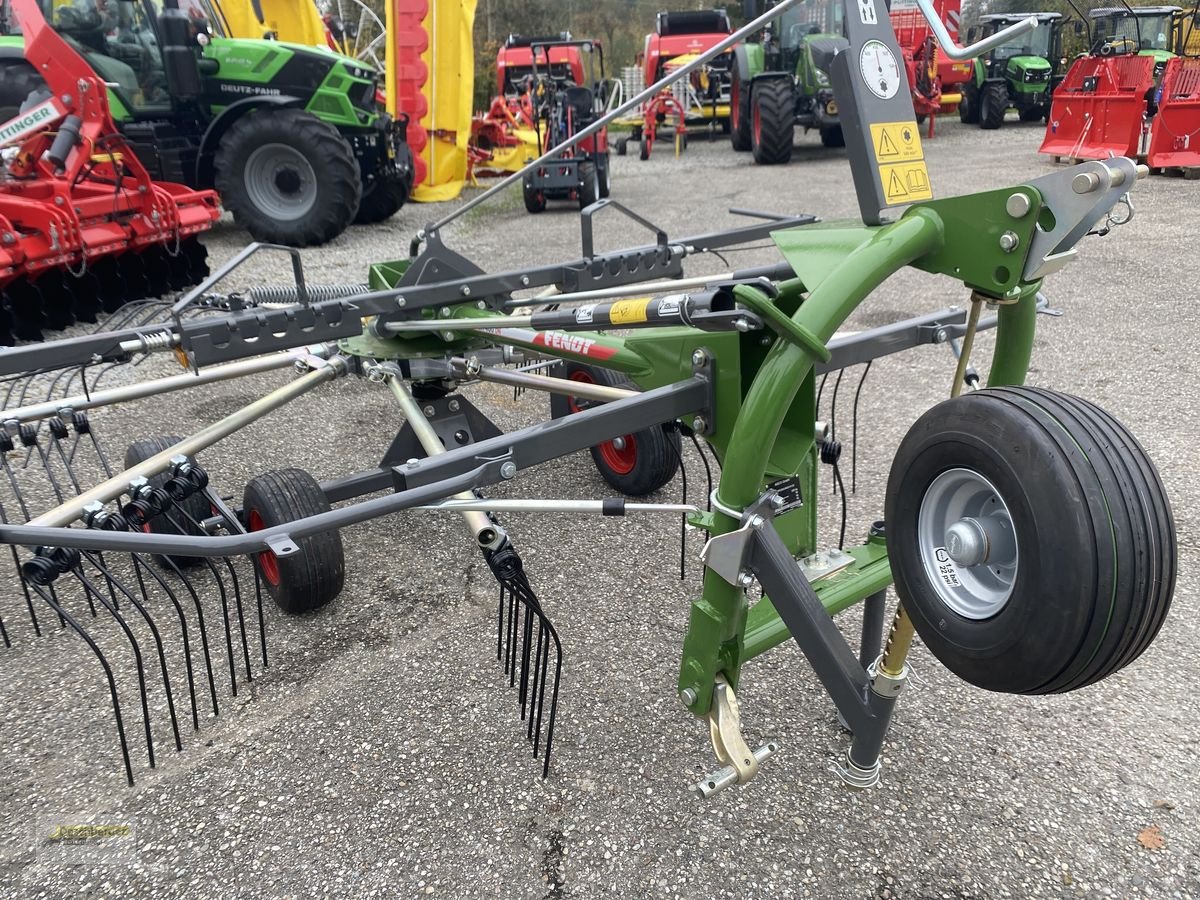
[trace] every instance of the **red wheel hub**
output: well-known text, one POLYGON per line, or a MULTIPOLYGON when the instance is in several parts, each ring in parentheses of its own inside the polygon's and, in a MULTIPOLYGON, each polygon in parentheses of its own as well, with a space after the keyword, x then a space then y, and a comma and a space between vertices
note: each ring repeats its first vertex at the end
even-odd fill
MULTIPOLYGON (((268 550, 257 553, 257 559, 261 572, 269 584, 278 587, 281 582, 281 577, 277 559, 274 553, 268 550)), ((258 510, 252 509, 248 512, 247 520, 249 531, 263 531, 266 527, 262 517, 258 510)))
POLYGON ((761 136, 761 115, 759 107, 752 104, 752 118, 753 140, 756 145, 761 145, 762 141, 761 136))
MULTIPOLYGON (((597 449, 603 462, 616 474, 627 475, 633 470, 637 463, 637 446, 633 434, 628 434, 597 445, 597 449)), ((595 380, 587 370, 575 370, 569 376, 569 380, 587 384, 596 384, 595 380)), ((583 409, 574 396, 567 397, 569 410, 575 414, 583 409)))

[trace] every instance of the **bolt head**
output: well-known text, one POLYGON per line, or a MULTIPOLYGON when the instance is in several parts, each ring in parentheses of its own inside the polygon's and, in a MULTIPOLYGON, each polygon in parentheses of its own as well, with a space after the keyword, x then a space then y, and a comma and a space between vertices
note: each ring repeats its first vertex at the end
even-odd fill
POLYGON ((396 299, 396 305, 400 308, 405 307, 407 302, 405 296, 397 296, 396 299))
POLYGON ((500 471, 502 478, 507 479, 513 478, 517 472, 517 467, 515 463, 511 461, 509 461, 502 464, 500 471))
POLYGON ((464 296, 471 296, 471 291, 470 286, 465 284, 460 287, 460 293, 464 296))
POLYGON ((948 339, 948 332, 944 329, 938 329, 935 334, 935 338, 937 343, 945 343, 948 339))
POLYGON ((423 412, 427 418, 432 418, 436 413, 435 408, 431 405, 423 408, 423 412))
POLYGON ((754 576, 748 572, 741 572, 738 577, 738 582, 742 587, 747 588, 754 584, 754 576))
POLYGON ((524 286, 528 286, 530 283, 530 279, 528 275, 522 275, 520 278, 520 283, 524 286))
POLYGON ((1013 252, 1019 245, 1020 241, 1018 235, 1010 231, 1006 231, 999 237, 999 245, 1002 250, 1007 253, 1013 252))
POLYGON ((695 416, 692 421, 692 429, 698 433, 706 433, 708 426, 707 420, 702 416, 695 416))
POLYGON ((1006 203, 1006 210, 1009 215, 1014 218, 1021 218, 1027 214, 1031 207, 1031 202, 1028 196, 1022 193, 1014 193, 1007 198, 1006 203))
POLYGON ((680 692, 679 696, 681 701, 685 706, 689 707, 694 704, 697 698, 697 693, 694 689, 689 687, 680 692))
POLYGON ((698 349, 693 352, 691 359, 694 366, 699 366, 704 365, 707 360, 707 353, 702 349, 698 349))

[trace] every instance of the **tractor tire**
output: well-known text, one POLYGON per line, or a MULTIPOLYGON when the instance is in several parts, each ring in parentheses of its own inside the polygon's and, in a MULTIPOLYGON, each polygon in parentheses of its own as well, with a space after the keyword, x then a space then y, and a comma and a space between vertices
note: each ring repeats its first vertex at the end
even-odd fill
POLYGON ((639 159, 643 161, 649 160, 651 152, 651 145, 649 140, 644 134, 639 143, 639 159))
POLYGON ((752 150, 751 118, 750 113, 751 92, 749 84, 742 85, 735 65, 732 72, 730 97, 731 111, 729 132, 733 151, 746 152, 752 150))
POLYGON ((1046 110, 1040 106, 1036 106, 1023 110, 1019 111, 1019 120, 1024 123, 1037 122, 1043 119, 1046 114, 1046 110))
POLYGON ((23 60, 10 60, 0 63, 0 122, 6 122, 19 114, 21 108, 32 92, 46 90, 46 84, 33 66, 23 60))
POLYGON ((980 95, 980 119, 979 123, 982 129, 993 130, 1000 128, 1003 124, 1009 103, 1007 86, 1001 82, 992 82, 984 85, 980 95))
POLYGON ((532 178, 527 174, 523 179, 523 192, 524 204, 527 211, 534 214, 543 212, 546 208, 546 197, 543 191, 535 189, 532 178))
MULTIPOLYGON (((182 535, 198 536, 204 533, 197 524, 212 515, 210 504, 202 492, 196 492, 163 513, 148 520, 141 528, 145 533, 164 535, 182 535)), ((180 442, 182 438, 176 435, 165 435, 136 441, 129 445, 124 456, 124 468, 128 469, 143 462, 162 451, 180 442)), ((187 568, 202 564, 205 560, 200 557, 155 554, 155 561, 166 568, 187 568)), ((168 473, 161 473, 148 479, 151 487, 163 489, 169 478, 168 473)))
POLYGON ((598 182, 598 190, 600 198, 609 198, 611 190, 611 165, 609 155, 606 153, 598 156, 596 162, 598 182))
POLYGON ((628 148, 629 138, 621 138, 616 141, 616 152, 618 156, 626 156, 628 152, 628 148))
POLYGON ((973 84, 968 84, 963 87, 958 110, 960 121, 964 124, 979 124, 980 118, 979 100, 980 96, 979 89, 973 84))
POLYGON ((215 184, 224 206, 255 240, 301 247, 323 244, 341 234, 354 219, 363 197, 359 166, 350 147, 334 127, 299 109, 254 110, 235 122, 221 140, 215 159, 215 184))
POLYGON ((391 218, 404 204, 408 198, 408 184, 404 178, 384 178, 380 177, 364 190, 354 220, 355 224, 365 225, 378 223, 391 218))
MULTIPOLYGON (((318 609, 333 600, 343 588, 345 579, 344 550, 339 532, 335 530, 297 539, 299 551, 280 558, 267 549, 254 555, 254 564, 264 586, 277 605, 286 613, 296 615, 318 609)), ((266 473, 250 480, 244 489, 243 510, 247 530, 252 532, 330 511, 328 500, 317 482, 305 471, 294 467, 266 473)))
POLYGON ((891 467, 886 499, 888 546, 897 593, 927 647, 952 672, 979 687, 997 692, 1039 694, 1069 692, 1107 677, 1135 660, 1151 644, 1169 609, 1177 565, 1177 548, 1170 506, 1155 466, 1131 434, 1098 406, 1069 395, 1027 386, 987 389, 941 403, 921 416, 904 438, 891 467))
POLYGON ((831 148, 838 148, 845 147, 845 139, 841 124, 820 131, 820 135, 823 146, 831 148))
POLYGON ((762 165, 784 164, 790 161, 793 147, 795 118, 795 89, 790 78, 773 78, 759 82, 752 93, 751 112, 752 153, 756 163, 762 165))
POLYGON ((593 162, 582 162, 578 164, 579 186, 577 193, 579 205, 581 210, 596 202, 599 196, 599 178, 596 166, 593 162))
MULTIPOLYGON (((640 497, 655 493, 674 478, 680 466, 682 442, 679 433, 668 425, 659 425, 608 441, 590 448, 593 461, 602 478, 614 489, 628 496, 640 497)), ((564 377, 576 382, 637 390, 636 385, 624 375, 605 369, 567 361, 564 366, 564 377)), ((575 397, 567 397, 567 410, 572 414, 586 408, 586 402, 578 402, 575 397)))

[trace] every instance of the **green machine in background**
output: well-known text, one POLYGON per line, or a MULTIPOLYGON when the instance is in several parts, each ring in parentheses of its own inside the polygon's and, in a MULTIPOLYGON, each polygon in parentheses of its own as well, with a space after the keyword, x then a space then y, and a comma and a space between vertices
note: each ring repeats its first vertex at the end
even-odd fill
MULTIPOLYGON (((43 0, 40 12, 108 85, 111 115, 155 179, 218 188, 224 206, 258 240, 301 246, 325 243, 353 222, 368 223, 390 218, 405 202, 412 184, 413 167, 403 125, 382 112, 378 98, 379 73, 362 62, 324 49, 264 40, 226 38, 220 32, 220 20, 204 0, 166 0, 80 0, 66 5, 43 0)), ((28 99, 45 91, 43 80, 24 59, 20 25, 6 5, 0 48, 0 121, 13 117, 28 99)))
MULTIPOLYGON (((1038 20, 1039 27, 1003 44, 975 60, 973 81, 967 84, 959 110, 961 122, 978 125, 985 129, 996 129, 1002 126, 1008 109, 1015 108, 1022 122, 1038 121, 1048 117, 1053 89, 1064 74, 1062 60, 1062 40, 1063 16, 1056 12, 989 14, 980 17, 981 38, 989 38, 999 30, 1033 16, 1038 20)), ((970 39, 974 38, 975 29, 971 29, 970 39)))

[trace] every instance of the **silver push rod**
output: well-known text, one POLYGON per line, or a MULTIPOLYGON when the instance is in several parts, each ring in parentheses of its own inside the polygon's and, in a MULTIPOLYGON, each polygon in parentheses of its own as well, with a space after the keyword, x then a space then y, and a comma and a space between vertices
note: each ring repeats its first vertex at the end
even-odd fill
POLYGON ((195 455, 236 431, 243 428, 321 384, 346 372, 345 360, 335 356, 326 363, 283 386, 130 468, 114 475, 101 483, 30 521, 29 526, 66 526, 77 520, 91 503, 106 503, 118 497, 128 489, 131 481, 141 477, 150 477, 165 470, 174 457, 195 455))
POLYGON ((86 410, 145 398, 197 386, 261 373, 289 367, 306 357, 328 358, 333 346, 322 344, 283 353, 278 353, 208 368, 197 374, 190 373, 166 377, 48 401, 3 411, 0 416, 1 421, 23 423, 51 417, 65 411, 86 410))
MULTIPOLYGON (((405 418, 427 455, 431 457, 446 452, 441 440, 425 417, 419 405, 406 388, 399 373, 393 371, 386 380, 405 418)), ((466 510, 462 514, 476 541, 483 547, 494 547, 501 537, 498 527, 492 523, 485 513, 480 511, 466 510)), ((454 500, 468 501, 477 499, 470 490, 453 495, 454 500)))
POLYGON ((538 499, 499 499, 473 498, 469 500, 451 499, 437 504, 415 507, 419 509, 448 511, 517 512, 621 515, 627 513, 699 513, 699 507, 689 504, 623 502, 620 498, 615 502, 600 500, 538 499), (613 511, 619 507, 619 512, 613 511))
POLYGON ((495 316, 446 319, 423 319, 382 323, 382 331, 392 334, 411 332, 452 331, 465 331, 506 327, 532 327, 532 315, 511 316, 495 316))
POLYGON ((527 372, 523 372, 491 367, 479 367, 462 358, 451 358, 451 366, 471 377, 482 381, 502 384, 601 402, 610 402, 638 395, 637 391, 597 384, 591 384, 527 372))
POLYGON ((784 0, 727 37, 687 64, 678 68, 544 154, 423 230, 419 236, 424 237, 426 232, 439 230, 481 203, 520 180, 524 174, 556 156, 577 143, 595 134, 621 115, 639 106, 643 101, 656 95, 665 87, 686 76, 751 34, 762 28, 765 24, 804 0, 784 0))
MULTIPOLYGON (((733 271, 703 276, 645 282, 587 291, 559 293, 552 295, 553 302, 561 304, 644 295, 663 292, 675 292, 686 289, 706 286, 716 281, 734 280, 738 276, 733 271)), ((516 299, 504 302, 505 308, 511 308, 533 305, 544 298, 539 296, 534 298, 516 299)))

